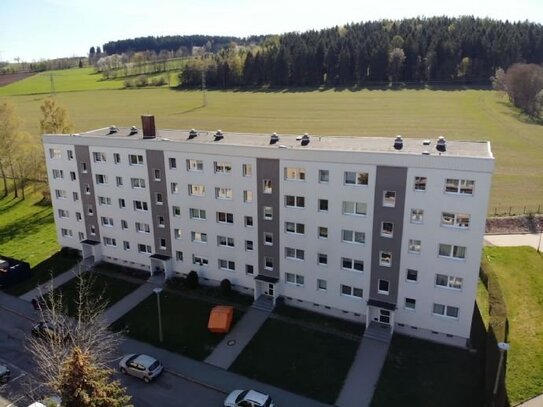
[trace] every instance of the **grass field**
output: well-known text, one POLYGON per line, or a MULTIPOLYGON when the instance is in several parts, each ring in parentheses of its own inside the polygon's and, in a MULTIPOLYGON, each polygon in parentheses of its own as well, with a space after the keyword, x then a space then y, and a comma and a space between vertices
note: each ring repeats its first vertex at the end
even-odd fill
POLYGON ((512 405, 516 404, 539 394, 543 393, 543 256, 537 253, 535 249, 527 247, 485 247, 484 252, 496 273, 507 304, 509 323, 509 340, 511 347, 508 353, 508 358, 506 382, 507 393, 512 405))
MULTIPOLYGON (((525 206, 537 209, 538 204, 543 207, 543 136, 543 126, 527 122, 496 92, 484 90, 436 90, 420 89, 390 90, 368 89, 353 91, 349 90, 237 91, 207 91, 208 107, 202 107, 202 94, 198 91, 179 91, 163 88, 122 90, 122 81, 101 81, 101 75, 92 74, 89 68, 58 71, 55 83, 58 102, 68 108, 78 132, 113 124, 126 126, 135 125, 140 126, 140 114, 155 113, 158 128, 193 128, 228 131, 301 134, 379 136, 392 136, 399 134, 409 137, 436 138, 440 135, 459 140, 490 140, 496 159, 496 167, 491 198, 490 213, 497 207, 500 212, 511 206, 517 211, 525 206)), ((1 88, 0 95, 6 96, 16 104, 19 114, 25 119, 24 128, 37 136, 39 132, 40 104, 50 89, 49 73, 43 73, 1 88)))

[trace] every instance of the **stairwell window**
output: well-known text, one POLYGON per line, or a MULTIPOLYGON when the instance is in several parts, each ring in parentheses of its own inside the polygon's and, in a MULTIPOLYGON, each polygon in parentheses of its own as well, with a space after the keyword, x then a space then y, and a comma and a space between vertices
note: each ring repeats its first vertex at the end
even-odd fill
POLYGON ((263 193, 266 194, 272 194, 272 180, 270 179, 264 179, 263 182, 263 193))
POLYGON ((383 206, 386 207, 395 207, 396 197, 396 192, 394 191, 384 191, 383 194, 383 206))
POLYGON ((272 220, 273 218, 273 207, 265 206, 263 208, 263 216, 264 220, 272 220))
POLYGON ((389 295, 389 288, 390 284, 388 280, 384 280, 380 279, 378 281, 378 293, 384 295, 389 295))
POLYGON ((381 225, 381 235, 382 237, 391 238, 393 237, 394 224, 391 222, 382 222, 381 225))
POLYGON ((466 247, 456 245, 446 244, 439 244, 439 251, 438 253, 440 257, 452 258, 453 259, 464 260, 466 255, 466 247))
POLYGON ((268 271, 273 271, 274 266, 272 257, 265 256, 263 260, 264 260, 264 269, 268 271))
POLYGON ((379 265, 385 267, 391 267, 392 263, 392 253, 388 251, 380 251, 379 254, 379 265))

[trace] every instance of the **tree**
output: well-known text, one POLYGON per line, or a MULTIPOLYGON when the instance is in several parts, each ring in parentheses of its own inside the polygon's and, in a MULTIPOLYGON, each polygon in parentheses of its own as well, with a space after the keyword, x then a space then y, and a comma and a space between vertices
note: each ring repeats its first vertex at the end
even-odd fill
POLYGON ((390 81, 398 81, 400 78, 402 73, 403 67, 405 60, 405 55, 403 49, 399 48, 395 48, 390 51, 388 59, 388 67, 389 77, 390 81))
POLYGON ((8 196, 7 175, 8 170, 11 170, 11 174, 14 184, 14 192, 16 197, 18 196, 17 187, 14 174, 14 166, 13 157, 17 147, 17 138, 19 134, 20 121, 16 113, 15 107, 9 102, 3 100, 0 104, 0 176, 2 177, 4 190, 3 196, 8 196))
POLYGON ((29 134, 25 132, 20 132, 17 141, 18 147, 15 152, 14 166, 15 174, 19 181, 19 184, 22 195, 22 199, 25 199, 25 190, 28 180, 33 177, 36 178, 39 172, 39 163, 43 161, 43 154, 37 143, 33 140, 29 134))
POLYGON ((52 98, 48 97, 44 101, 40 108, 42 112, 43 116, 42 120, 40 122, 40 129, 43 134, 67 134, 73 132, 73 125, 67 111, 64 107, 57 105, 56 100, 52 98))
POLYGON ((103 292, 97 294, 94 289, 95 283, 94 277, 82 274, 77 277, 76 298, 65 302, 62 295, 52 291, 45 295, 40 308, 41 320, 48 322, 52 328, 52 333, 43 337, 30 337, 27 342, 27 348, 36 363, 36 377, 39 383, 60 396, 67 407, 115 407, 126 406, 130 399, 118 382, 111 380, 112 370, 107 366, 116 359, 117 348, 121 340, 121 334, 110 331, 107 322, 102 318, 107 305, 103 292), (68 313, 75 316, 69 318, 68 313))
POLYGON ((513 105, 519 108, 530 117, 535 118, 540 117, 543 109, 543 67, 535 64, 519 64, 512 65, 504 74, 498 70, 493 80, 495 88, 500 89, 504 89, 513 105))

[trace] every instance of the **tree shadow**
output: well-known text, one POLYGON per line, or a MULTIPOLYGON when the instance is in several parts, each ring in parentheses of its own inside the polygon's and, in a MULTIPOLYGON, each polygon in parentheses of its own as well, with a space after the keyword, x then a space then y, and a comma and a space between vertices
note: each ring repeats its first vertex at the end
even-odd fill
POLYGON ((6 225, 2 229, 0 232, 0 245, 11 240, 17 239, 19 236, 32 234, 42 229, 43 226, 54 222, 53 213, 49 208, 44 208, 44 209, 33 215, 6 225))
POLYGON ((4 198, 8 203, 5 204, 0 207, 0 214, 1 214, 8 211, 12 209, 23 201, 22 198, 17 198, 13 195, 9 200, 8 202, 8 197, 4 198))

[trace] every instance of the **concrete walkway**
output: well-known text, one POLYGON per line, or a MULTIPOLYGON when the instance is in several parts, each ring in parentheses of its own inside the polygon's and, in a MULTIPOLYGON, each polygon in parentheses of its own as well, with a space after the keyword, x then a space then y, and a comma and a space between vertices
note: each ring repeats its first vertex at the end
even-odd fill
POLYGON ((248 312, 243 317, 225 337, 208 357, 204 362, 224 369, 228 369, 265 322, 271 313, 260 310, 251 307, 248 312))
POLYGON ((159 286, 149 282, 143 284, 138 288, 107 309, 104 313, 103 317, 109 326, 110 325, 134 308, 141 302, 154 292, 152 291, 159 286))
POLYGON ((50 291, 58 287, 71 280, 84 271, 86 271, 86 267, 82 266, 80 268, 81 262, 67 271, 42 284, 34 289, 20 296, 20 298, 26 301, 30 301, 34 298, 45 295, 50 291))
POLYGON ((542 233, 535 233, 531 234, 516 234, 494 235, 485 235, 484 240, 492 245, 499 246, 530 246, 537 249, 541 241, 541 247, 543 250, 543 241, 540 239, 543 239, 542 233))
POLYGON ((346 378, 344 385, 336 402, 336 406, 341 407, 366 407, 370 406, 377 383, 388 352, 388 349, 390 344, 370 338, 364 337, 357 351, 355 358, 346 378))
POLYGON ((524 402, 516 406, 519 407, 542 407, 543 405, 543 394, 524 402))

